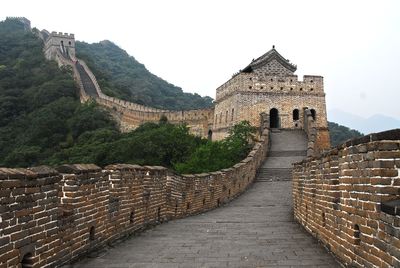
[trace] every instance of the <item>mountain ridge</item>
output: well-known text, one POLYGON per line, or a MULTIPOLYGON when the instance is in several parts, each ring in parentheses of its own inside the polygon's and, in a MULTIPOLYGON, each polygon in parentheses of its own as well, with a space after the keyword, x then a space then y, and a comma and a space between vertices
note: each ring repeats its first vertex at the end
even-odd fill
POLYGON ((107 95, 143 105, 156 108, 175 110, 182 110, 199 109, 212 107, 213 103, 212 98, 208 96, 202 97, 195 93, 186 93, 180 88, 168 82, 146 69, 145 65, 137 61, 136 59, 110 40, 103 40, 97 43, 88 43, 80 41, 76 41, 76 50, 77 56, 85 61, 95 75, 103 92, 107 95))
POLYGON ((343 111, 339 109, 329 109, 328 112, 328 120, 333 121, 339 124, 347 126, 351 126, 352 128, 357 130, 365 134, 374 133, 383 131, 391 129, 400 128, 400 120, 393 117, 381 114, 375 114, 367 118, 343 111))

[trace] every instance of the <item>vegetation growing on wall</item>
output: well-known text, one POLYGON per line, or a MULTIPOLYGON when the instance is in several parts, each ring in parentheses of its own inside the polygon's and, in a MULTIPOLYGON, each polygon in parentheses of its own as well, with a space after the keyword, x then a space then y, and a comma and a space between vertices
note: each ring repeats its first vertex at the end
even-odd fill
POLYGON ((198 94, 184 93, 181 88, 177 87, 154 75, 147 70, 144 65, 136 61, 134 57, 130 56, 126 52, 110 41, 103 41, 99 43, 88 44, 84 42, 76 42, 76 49, 77 57, 83 59, 88 65, 96 77, 104 93, 110 96, 115 97, 151 107, 175 110, 184 110, 205 108, 212 106, 212 99, 209 97, 202 97, 198 94))

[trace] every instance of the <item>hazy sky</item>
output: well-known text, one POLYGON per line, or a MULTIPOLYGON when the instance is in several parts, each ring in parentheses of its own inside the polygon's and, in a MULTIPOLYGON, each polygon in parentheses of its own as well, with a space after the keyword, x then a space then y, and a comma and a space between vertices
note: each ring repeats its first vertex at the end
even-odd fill
POLYGON ((229 79, 232 74, 245 67, 253 58, 257 58, 275 45, 277 50, 298 67, 297 73, 301 81, 304 74, 324 76, 327 105, 327 109, 339 109, 366 117, 378 113, 400 118, 400 1, 294 1, 210 0, 192 1, 188 0, 94 1, 31 1, 3 1, 0 13, 1 21, 8 16, 24 16, 31 20, 32 26, 43 29, 73 33, 78 41, 96 42, 106 39, 113 41, 146 66, 153 73, 189 92, 215 97, 215 89, 229 79))

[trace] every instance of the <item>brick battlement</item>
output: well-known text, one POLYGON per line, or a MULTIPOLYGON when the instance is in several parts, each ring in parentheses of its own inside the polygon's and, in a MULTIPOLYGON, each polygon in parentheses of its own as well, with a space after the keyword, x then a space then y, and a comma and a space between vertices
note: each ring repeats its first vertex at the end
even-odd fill
POLYGON ((28 18, 22 17, 6 17, 7 20, 15 20, 19 21, 24 24, 25 28, 25 30, 26 30, 30 31, 31 29, 31 24, 30 20, 26 19, 28 18))
POLYGON ((0 267, 14 267, 22 263, 32 263, 32 267, 54 267, 73 260, 86 253, 124 236, 140 231, 153 225, 207 211, 228 202, 244 191, 253 182, 258 168, 264 160, 268 146, 268 130, 265 130, 259 141, 254 146, 247 158, 230 168, 210 173, 186 175, 178 175, 164 167, 154 166, 142 166, 126 164, 117 164, 108 166, 103 169, 93 164, 84 164, 64 165, 54 169, 45 166, 25 169, 16 169, 0 168, 0 195, 1 199, 0 220, 0 267))
POLYGON ((307 75, 303 76, 303 81, 298 80, 298 75, 293 75, 282 77, 278 76, 254 74, 250 73, 239 73, 216 89, 216 101, 219 102, 234 94, 242 92, 264 93, 287 94, 319 95, 324 97, 323 86, 323 76, 313 76, 307 75))
MULTIPOLYGON (((202 137, 207 137, 208 131, 212 128, 213 108, 190 110, 182 110, 178 111, 154 108, 108 96, 103 93, 94 75, 83 60, 79 60, 79 62, 85 70, 96 88, 97 96, 93 96, 97 102, 104 107, 108 108, 111 113, 120 125, 120 129, 123 131, 129 131, 146 122, 159 122, 160 118, 165 116, 169 122, 178 124, 181 123, 186 123, 189 127, 191 133, 202 137)), ((59 55, 58 61, 63 65, 69 65, 74 69, 75 79, 79 83, 81 100, 85 101, 89 98, 86 93, 80 80, 80 77, 73 62, 63 59, 62 55, 59 55)))
POLYGON ((368 135, 347 142, 323 153, 318 156, 312 157, 294 165, 293 176, 293 199, 295 219, 304 226, 306 230, 323 242, 342 262, 352 267, 400 267, 400 214, 398 209, 400 201, 400 129, 389 131, 368 135))
POLYGON ((69 33, 65 33, 52 31, 50 34, 50 37, 54 37, 69 38, 75 38, 74 35, 75 34, 69 33))

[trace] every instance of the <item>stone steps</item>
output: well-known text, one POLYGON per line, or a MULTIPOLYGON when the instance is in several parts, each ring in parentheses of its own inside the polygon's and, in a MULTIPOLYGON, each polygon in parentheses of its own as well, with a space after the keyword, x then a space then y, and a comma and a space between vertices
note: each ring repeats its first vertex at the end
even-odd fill
POLYGON ((79 73, 83 86, 85 91, 88 95, 93 97, 97 97, 98 95, 96 88, 89 76, 86 72, 83 66, 78 62, 76 63, 76 67, 79 73))
POLYGON ((258 171, 257 176, 255 181, 258 182, 285 181, 291 180, 292 176, 292 163, 300 161, 307 156, 306 147, 307 149, 307 141, 305 133, 300 130, 273 130, 271 133, 271 148, 263 165, 258 171))
POLYGON ((299 156, 305 156, 307 155, 307 151, 305 150, 293 150, 289 151, 272 151, 268 153, 268 157, 282 157, 299 156))
POLYGON ((292 169, 290 168, 260 168, 258 171, 257 175, 256 182, 269 181, 282 181, 291 180, 292 174, 292 169))

